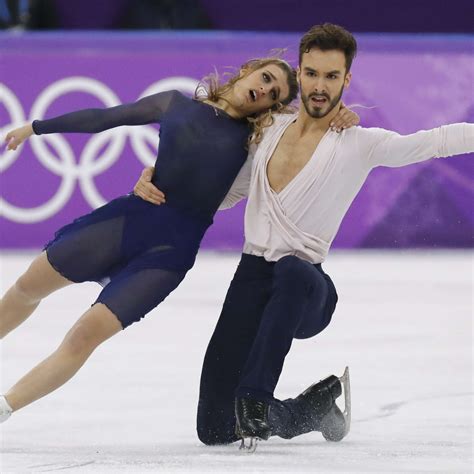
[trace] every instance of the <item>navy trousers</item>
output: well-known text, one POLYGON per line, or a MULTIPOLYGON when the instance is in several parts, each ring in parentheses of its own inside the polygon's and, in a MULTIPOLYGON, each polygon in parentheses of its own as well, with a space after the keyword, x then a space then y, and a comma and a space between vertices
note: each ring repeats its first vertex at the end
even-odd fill
POLYGON ((290 438, 308 431, 308 423, 304 423, 304 411, 293 398, 281 402, 272 397, 283 367, 284 360, 294 338, 302 339, 311 337, 319 333, 329 324, 337 302, 337 293, 329 276, 325 274, 320 265, 313 265, 294 256, 285 257, 277 262, 267 262, 261 257, 243 254, 227 294, 221 314, 207 349, 202 370, 197 421, 197 429, 200 440, 206 444, 223 444, 236 441, 235 431, 234 400, 236 396, 266 400, 271 404, 270 419, 273 434, 286 438, 290 438))

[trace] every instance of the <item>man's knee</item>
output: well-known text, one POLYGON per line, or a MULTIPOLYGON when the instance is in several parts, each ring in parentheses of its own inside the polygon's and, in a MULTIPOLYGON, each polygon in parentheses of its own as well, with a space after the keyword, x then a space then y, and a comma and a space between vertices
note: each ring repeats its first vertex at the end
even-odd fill
POLYGON ((222 433, 217 430, 211 429, 210 427, 200 428, 198 427, 197 432, 199 440, 204 444, 208 446, 223 445, 232 443, 234 440, 225 435, 225 433, 222 433))
POLYGON ((198 406, 197 425, 197 432, 199 440, 206 445, 219 445, 233 443, 237 438, 235 434, 235 418, 233 414, 233 403, 228 404, 224 407, 219 407, 213 404, 206 403, 201 399, 198 406))
POLYGON ((319 274, 312 264, 295 256, 285 256, 276 263, 274 269, 274 281, 276 285, 281 284, 288 288, 304 290, 310 292, 318 285, 319 278, 319 274))
POLYGON ((197 434, 200 441, 204 444, 209 446, 218 445, 230 444, 236 440, 235 433, 232 431, 226 430, 225 425, 219 424, 214 421, 198 419, 197 430, 197 434))

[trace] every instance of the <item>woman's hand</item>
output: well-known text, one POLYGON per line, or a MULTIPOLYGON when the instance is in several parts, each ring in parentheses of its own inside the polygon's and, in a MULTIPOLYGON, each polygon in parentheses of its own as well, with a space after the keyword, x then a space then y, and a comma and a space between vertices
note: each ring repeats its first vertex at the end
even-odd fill
POLYGON ((343 104, 342 104, 340 109, 338 113, 330 124, 332 131, 340 132, 344 129, 350 128, 359 124, 360 122, 360 118, 357 113, 354 112, 343 104))
POLYGON ((33 129, 31 123, 18 128, 11 131, 6 135, 5 140, 7 143, 7 147, 6 145, 7 150, 16 150, 19 145, 20 145, 27 139, 34 134, 33 129))
POLYGON ((148 167, 143 170, 139 179, 134 187, 134 194, 144 200, 154 204, 159 205, 166 202, 165 197, 163 192, 162 192, 151 183, 154 171, 154 167, 148 167))

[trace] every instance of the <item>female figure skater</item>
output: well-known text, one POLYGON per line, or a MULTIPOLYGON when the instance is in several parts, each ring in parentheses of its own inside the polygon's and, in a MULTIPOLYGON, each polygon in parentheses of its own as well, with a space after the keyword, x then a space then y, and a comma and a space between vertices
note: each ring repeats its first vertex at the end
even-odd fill
POLYGON ((166 192, 166 203, 160 206, 153 205, 132 194, 125 195, 63 227, 0 301, 0 335, 1 339, 29 317, 43 298, 58 289, 77 282, 92 281, 107 283, 93 305, 75 323, 56 350, 15 384, 0 400, 0 421, 6 420, 12 413, 60 387, 76 373, 99 344, 143 317, 177 287, 193 264, 203 235, 246 159, 249 137, 258 142, 264 127, 272 123, 271 111, 282 109, 296 97, 298 89, 295 72, 285 61, 277 58, 250 60, 225 85, 218 85, 216 78, 209 80, 207 97, 191 99, 174 90, 149 96, 136 102, 106 109, 86 109, 47 120, 39 120, 12 131, 6 136, 7 148, 13 150, 33 134, 76 132, 95 133, 118 126, 159 123, 161 136, 157 166, 160 171, 154 180, 156 186, 166 192))

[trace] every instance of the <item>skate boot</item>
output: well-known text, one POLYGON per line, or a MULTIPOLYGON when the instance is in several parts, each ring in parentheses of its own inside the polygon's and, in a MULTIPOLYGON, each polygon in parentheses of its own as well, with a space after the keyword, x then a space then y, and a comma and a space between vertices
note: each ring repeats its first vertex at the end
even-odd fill
POLYGON ((306 421, 306 431, 320 431, 327 441, 341 441, 348 433, 350 429, 351 417, 350 383, 348 366, 346 368, 344 374, 339 378, 333 375, 311 386, 296 398, 297 402, 301 402, 307 406, 309 411, 306 421), (343 390, 345 406, 344 411, 340 410, 336 403, 336 399, 341 396, 343 390))
POLYGON ((7 420, 11 415, 13 410, 12 409, 4 396, 0 396, 0 423, 1 423, 7 420))
POLYGON ((271 430, 268 422, 269 404, 265 402, 246 398, 236 398, 235 403, 236 427, 236 435, 242 439, 240 449, 250 452, 255 452, 258 440, 267 440, 271 434, 271 430))

